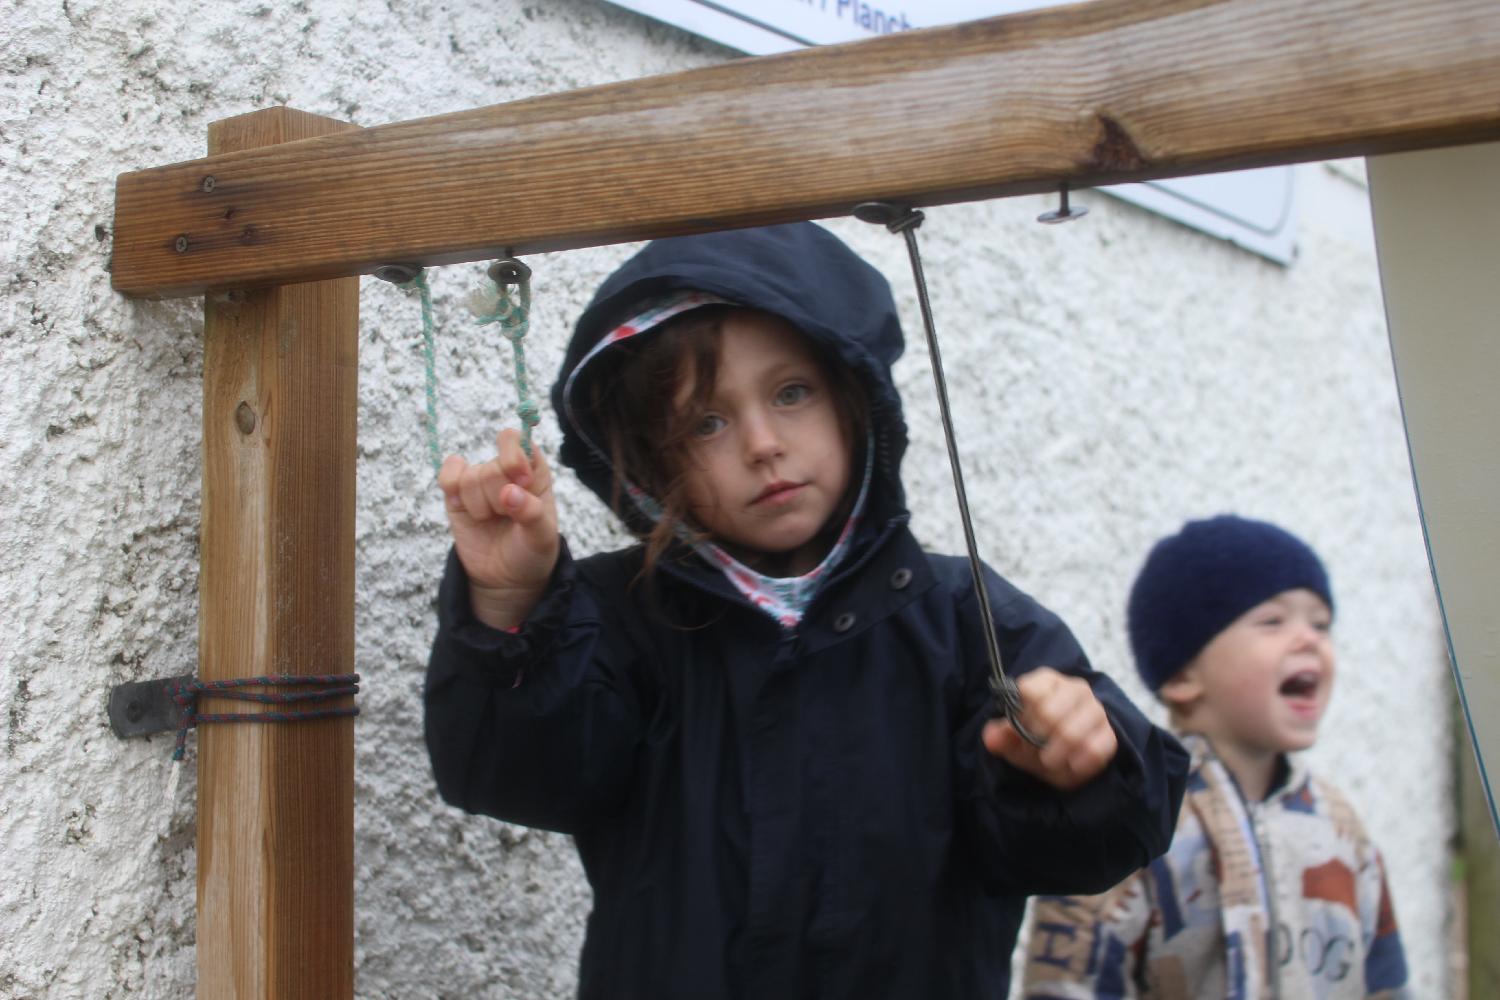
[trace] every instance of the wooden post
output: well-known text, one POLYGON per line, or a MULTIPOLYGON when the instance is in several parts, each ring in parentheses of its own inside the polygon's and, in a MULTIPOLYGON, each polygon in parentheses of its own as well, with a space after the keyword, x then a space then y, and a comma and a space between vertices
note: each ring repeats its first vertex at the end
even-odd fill
MULTIPOLYGON (((200 674, 205 680, 276 674, 352 673, 357 370, 358 278, 339 279, 211 295, 206 304, 200 604, 200 674)), ((208 725, 199 730, 197 938, 199 997, 345 999, 353 994, 353 719, 340 718, 306 722, 208 725)), ((341 132, 348 124, 280 107, 213 123, 208 131, 211 155, 341 132)))

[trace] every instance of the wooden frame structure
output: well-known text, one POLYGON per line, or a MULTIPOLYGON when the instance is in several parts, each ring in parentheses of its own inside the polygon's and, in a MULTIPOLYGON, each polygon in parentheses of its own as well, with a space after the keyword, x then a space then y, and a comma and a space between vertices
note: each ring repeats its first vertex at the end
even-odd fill
MULTIPOLYGON (((877 199, 923 205, 1317 159, 1500 140, 1500 6, 1485 0, 1100 0, 1096 2, 768 57, 363 130, 280 107, 214 124, 207 158, 123 174, 118 178, 112 276, 118 292, 149 297, 207 294, 201 668, 204 678, 352 671, 354 428, 358 275, 390 263, 430 265, 848 213, 856 202, 877 199)), ((347 720, 292 727, 223 727, 202 733, 199 815, 199 987, 201 996, 352 996, 352 726, 347 720)))

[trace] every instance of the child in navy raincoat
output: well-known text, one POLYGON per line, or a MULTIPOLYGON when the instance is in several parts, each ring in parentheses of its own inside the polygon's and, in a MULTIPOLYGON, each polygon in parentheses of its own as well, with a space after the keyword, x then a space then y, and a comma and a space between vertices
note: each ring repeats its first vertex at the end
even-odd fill
POLYGON ((579 321, 552 398, 564 430, 560 459, 611 506, 641 541, 629 549, 574 559, 559 534, 549 466, 539 450, 528 459, 514 430, 500 433, 495 457, 474 465, 450 456, 439 475, 453 534, 425 693, 427 742, 441 795, 467 810, 573 835, 595 895, 581 961, 579 995, 586 998, 1002 998, 1019 922, 1029 893, 1101 892, 1166 849, 1182 793, 1187 756, 1094 670, 1060 619, 990 571, 986 579, 1002 655, 1024 698, 1023 724, 1046 741, 1039 750, 994 716, 984 635, 967 560, 924 553, 911 534, 898 470, 908 438, 890 368, 904 345, 887 282, 825 229, 803 224, 654 241, 606 280, 579 321))

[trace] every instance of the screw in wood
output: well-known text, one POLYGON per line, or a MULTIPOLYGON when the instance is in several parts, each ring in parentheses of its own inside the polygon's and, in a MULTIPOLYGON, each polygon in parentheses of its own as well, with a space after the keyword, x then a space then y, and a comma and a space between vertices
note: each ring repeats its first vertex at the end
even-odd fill
POLYGON ((865 202, 854 206, 853 215, 862 222, 885 226, 891 233, 900 233, 909 228, 920 226, 924 218, 923 213, 906 205, 888 202, 865 202))
POLYGON ((211 175, 207 175, 202 180, 201 188, 206 193, 212 192, 215 188, 216 184, 216 179, 211 175))
POLYGON ((1083 206, 1070 207, 1069 198, 1069 185, 1065 182, 1060 185, 1060 204, 1058 209, 1042 213, 1037 217, 1037 221, 1046 224, 1055 224, 1074 220, 1088 214, 1088 208, 1083 206))
POLYGON ((185 234, 177 236, 174 242, 174 247, 177 253, 184 253, 188 251, 189 247, 189 239, 185 234))
POLYGON ((404 264, 387 264, 376 267, 372 273, 374 277, 398 285, 407 283, 415 279, 421 269, 418 265, 404 264))

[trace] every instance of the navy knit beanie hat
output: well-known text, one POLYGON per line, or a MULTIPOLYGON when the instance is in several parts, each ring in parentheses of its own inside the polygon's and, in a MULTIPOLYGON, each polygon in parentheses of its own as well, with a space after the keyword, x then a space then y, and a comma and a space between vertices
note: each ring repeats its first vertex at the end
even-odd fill
POLYGON ((1127 611, 1128 632, 1139 675, 1153 692, 1183 669, 1215 636, 1246 611, 1280 593, 1302 587, 1315 592, 1333 609, 1333 600, 1325 569, 1313 550, 1296 537, 1273 524, 1225 515, 1186 523, 1179 533, 1162 539, 1153 547, 1130 592, 1127 611))

